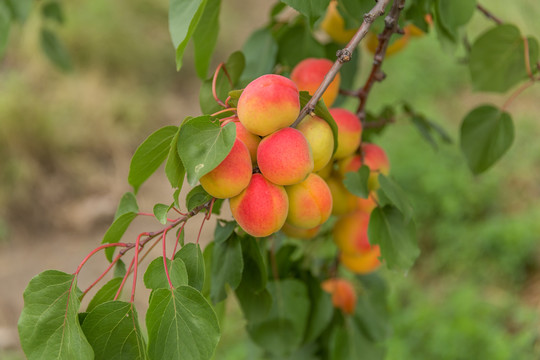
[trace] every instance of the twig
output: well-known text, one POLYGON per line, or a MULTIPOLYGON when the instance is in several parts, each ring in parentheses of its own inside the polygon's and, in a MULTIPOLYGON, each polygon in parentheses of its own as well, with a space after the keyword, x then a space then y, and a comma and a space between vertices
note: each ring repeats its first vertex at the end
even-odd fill
POLYGON ((395 121, 396 120, 392 117, 390 118, 384 118, 377 121, 363 121, 362 123, 362 127, 363 129, 372 128, 379 128, 391 123, 394 123, 395 121))
POLYGON ((393 34, 399 32, 399 27, 398 20, 401 12, 404 7, 405 0, 394 0, 389 13, 385 19, 385 28, 378 37, 379 42, 374 57, 372 68, 367 80, 362 89, 358 91, 358 97, 360 102, 356 112, 359 119, 364 123, 365 115, 365 108, 369 94, 374 83, 378 81, 382 81, 386 76, 381 69, 386 53, 387 48, 389 44, 390 38, 393 34))
MULTIPOLYGON (((351 60, 353 52, 360 42, 366 35, 369 29, 376 18, 383 15, 390 0, 378 0, 377 4, 366 14, 364 15, 364 19, 361 25, 346 47, 340 50, 336 54, 337 58, 332 67, 326 75, 323 81, 315 92, 312 97, 300 112, 299 116, 291 126, 296 127, 306 115, 312 113, 317 103, 330 84, 338 73, 343 64, 351 60)), ((394 0, 402 2, 404 0, 394 0)))
POLYGON ((500 25, 504 23, 502 20, 497 17, 484 7, 482 5, 478 4, 476 5, 477 9, 481 12, 488 18, 492 20, 496 23, 500 25))

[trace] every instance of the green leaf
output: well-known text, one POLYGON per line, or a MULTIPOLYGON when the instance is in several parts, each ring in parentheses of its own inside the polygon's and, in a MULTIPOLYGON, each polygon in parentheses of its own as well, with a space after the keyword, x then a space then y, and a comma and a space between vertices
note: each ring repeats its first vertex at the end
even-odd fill
POLYGON ((363 15, 369 12, 374 5, 373 1, 367 0, 342 0, 338 2, 338 10, 344 19, 346 29, 358 28, 361 24, 363 20, 363 15))
POLYGON ((212 199, 212 196, 207 193, 201 185, 198 185, 189 192, 186 197, 186 206, 188 211, 191 211, 197 207, 206 203, 212 199))
POLYGON ((32 9, 33 4, 35 0, 4 0, 10 8, 12 13, 12 17, 22 23, 27 19, 32 9))
POLYGON ((246 65, 242 77, 242 82, 249 82, 258 77, 265 74, 271 73, 274 67, 278 49, 278 45, 269 28, 262 28, 251 34, 251 35, 242 47, 242 51, 245 57, 246 65))
POLYGON ((466 25, 472 17, 476 8, 476 1, 472 0, 437 0, 437 12, 438 16, 437 21, 439 21, 441 25, 454 39, 458 39, 458 31, 459 27, 466 25))
MULTIPOLYGON (((143 278, 146 288, 154 290, 157 289, 170 287, 167 279, 164 267, 163 257, 161 256, 152 261, 148 266, 143 278)), ((179 258, 175 258, 171 263, 171 259, 166 259, 168 270, 172 285, 176 288, 183 285, 188 285, 188 274, 185 263, 179 258)))
POLYGON ((180 70, 185 48, 193 34, 197 26, 206 6, 207 0, 170 0, 169 5, 169 30, 173 44, 176 50, 176 58, 177 70, 180 70))
MULTIPOLYGON (((244 55, 238 51, 231 54, 225 64, 225 68, 230 79, 225 74, 223 70, 219 72, 216 82, 216 94, 221 101, 225 101, 230 91, 237 85, 245 66, 245 60, 244 55)), ((211 114, 223 109, 216 101, 213 96, 212 89, 212 77, 203 82, 200 89, 199 100, 201 110, 203 114, 211 114)))
POLYGON ((116 264, 114 270, 113 277, 124 277, 126 273, 126 266, 124 262, 120 259, 119 259, 116 264))
POLYGON ((305 330, 310 309, 310 303, 306 287, 303 283, 295 279, 287 279, 280 281, 268 282, 268 288, 274 300, 270 311, 265 320, 248 325, 248 331, 253 341, 265 350, 276 355, 283 355, 292 351, 298 347, 302 341, 305 330))
MULTIPOLYGON (((105 234, 101 244, 112 243, 116 243, 120 241, 123 235, 131 223, 137 216, 137 214, 132 212, 128 212, 130 213, 125 213, 114 220, 114 221, 105 234)), ((105 253, 108 260, 111 261, 116 247, 110 247, 105 249, 105 253)))
POLYGON ((122 197, 118 206, 114 219, 118 219, 121 215, 123 215, 127 213, 137 213, 140 211, 139 210, 136 198, 134 194, 130 192, 126 192, 122 197))
POLYGON ((291 69, 301 61, 308 57, 321 58, 325 57, 325 47, 314 38, 307 24, 296 24, 291 26, 289 25, 282 30, 281 31, 277 38, 278 44, 279 45, 277 59, 280 64, 291 69))
POLYGON ((230 221, 218 220, 215 230, 214 235, 214 240, 216 243, 220 243, 225 241, 226 240, 232 235, 237 224, 235 221, 230 221))
POLYGON ((266 288, 260 291, 256 291, 249 287, 249 285, 242 280, 241 283, 235 291, 236 296, 242 309, 245 318, 249 327, 251 323, 259 323, 265 320, 272 306, 273 300, 271 294, 266 288))
POLYGON ((395 206, 387 205, 382 208, 378 207, 373 210, 371 214, 368 230, 368 234, 369 240, 372 245, 380 245, 381 254, 389 269, 393 269, 407 272, 414 263, 420 252, 417 243, 415 225, 412 220, 407 222, 401 212, 395 206))
POLYGON ((177 132, 174 136, 171 142, 168 155, 167 160, 165 167, 165 172, 168 179, 172 187, 176 189, 181 189, 182 187, 185 175, 185 170, 177 151, 177 145, 180 128, 179 127, 177 132))
MULTIPOLYGON (((494 27, 481 35, 473 44, 470 54, 469 68, 474 89, 478 91, 483 91, 504 92, 508 90, 513 86, 528 77, 525 64, 524 45, 524 41, 517 26, 505 24, 494 27)), ((538 58, 538 42, 533 38, 528 38, 530 62, 531 66, 537 62, 538 58)))
POLYGON ((212 121, 211 116, 200 116, 186 121, 181 128, 178 141, 178 152, 186 170, 188 183, 193 187, 200 178, 212 170, 220 164, 230 152, 236 138, 236 127, 232 122, 222 127, 218 121, 212 121))
POLYGON ((143 183, 156 171, 166 158, 168 154, 172 140, 179 129, 175 126, 166 126, 152 133, 137 149, 131 161, 128 179, 129 184, 133 186, 135 195, 143 183))
POLYGON ((383 174, 379 174, 378 178, 380 186, 379 192, 383 192, 385 196, 389 201, 389 203, 397 208, 404 216, 405 222, 409 222, 413 215, 413 210, 405 192, 392 180, 388 177, 384 176, 383 174))
POLYGON ((206 79, 209 65, 217 41, 219 30, 219 17, 221 2, 221 0, 208 0, 193 36, 194 52, 196 72, 200 79, 206 79))
POLYGON ((343 183, 349 192, 359 197, 366 199, 368 198, 369 194, 368 182, 370 174, 370 170, 368 166, 362 165, 357 172, 347 172, 343 181, 343 183))
POLYGON ((199 290, 203 287, 205 275, 205 268, 203 256, 199 244, 189 243, 184 246, 175 254, 174 259, 179 258, 183 260, 186 267, 188 273, 189 285, 199 290))
POLYGON ((154 205, 153 209, 153 213, 157 220, 162 224, 166 224, 167 222, 167 215, 170 209, 170 207, 171 206, 159 203, 154 205))
POLYGON ((378 342, 383 342, 391 333, 390 317, 387 298, 388 298, 388 289, 383 279, 377 274, 370 274, 359 277, 363 285, 363 290, 358 293, 356 306, 354 316, 354 320, 358 326, 371 341, 378 342))
POLYGON ((41 10, 42 10, 42 14, 44 18, 49 19, 58 23, 59 24, 63 24, 64 22, 64 17, 62 9, 60 4, 56 1, 51 1, 44 4, 41 10))
POLYGON ((2 57, 6 48, 9 37, 9 33, 11 24, 11 14, 10 10, 5 2, 0 2, 0 57, 2 57))
POLYGON ((311 307, 305 334, 304 343, 309 343, 315 341, 322 333, 330 323, 334 310, 330 294, 322 290, 320 283, 318 280, 310 276, 306 282, 311 303, 311 307))
MULTIPOLYGON (((212 241, 206 245, 203 252, 203 256, 205 269, 205 274, 211 274, 213 261, 213 249, 216 242, 212 241)), ((211 285, 211 276, 205 276, 204 283, 201 291, 203 295, 207 298, 209 298, 210 291, 211 285)))
POLYGON ((89 342, 94 350, 96 360, 123 359, 143 360, 147 359, 145 341, 139 325, 137 313, 133 304, 131 303, 119 301, 113 301, 101 304, 87 314, 83 323, 82 328, 89 342))
POLYGON ((489 168, 503 156, 513 143, 514 137, 514 127, 511 116, 507 113, 491 105, 483 105, 474 109, 466 115, 462 123, 460 131, 460 142, 461 148, 467 160, 468 165, 474 174, 480 174, 489 168))
POLYGON ((215 304, 227 298, 226 286, 228 284, 232 290, 237 288, 242 278, 243 264, 242 250, 239 237, 234 235, 229 237, 226 241, 215 242, 213 250, 211 278, 210 283, 210 297, 213 303, 215 304))
POLYGON ((301 0, 283 0, 281 1, 293 8, 308 18, 310 25, 313 26, 316 21, 322 16, 324 15, 329 4, 330 0, 313 0, 309 1, 301 0))
POLYGON ((385 347, 381 344, 377 344, 368 339, 364 334, 351 319, 347 318, 344 325, 340 326, 335 326, 330 336, 329 352, 330 352, 329 360, 336 360, 363 359, 378 360, 383 360, 385 357, 385 347))
POLYGON ((72 66, 69 54, 67 50, 59 39, 54 32, 44 28, 41 29, 40 43, 43 51, 52 63, 62 70, 67 71, 71 70, 72 66))
POLYGON ((411 20, 414 25, 421 29, 425 33, 429 32, 430 28, 426 20, 426 15, 430 13, 431 4, 432 0, 415 0, 406 3, 409 5, 405 11, 405 20, 411 20))
POLYGON ((32 279, 23 293, 24 305, 18 324, 19 335, 22 347, 28 359, 44 360, 53 359, 70 360, 74 359, 87 360, 94 359, 94 353, 80 326, 77 314, 80 306, 78 297, 81 293, 76 284, 76 280, 74 275, 52 270, 46 270, 32 279))
POLYGON ((181 286, 172 291, 165 289, 155 290, 151 298, 146 318, 146 322, 148 330, 148 354, 150 360, 165 359, 200 360, 211 359, 220 337, 220 331, 216 314, 205 298, 196 290, 188 286, 181 286))
MULTIPOLYGON (((315 114, 324 120, 330 125, 333 135, 334 140, 334 144, 333 155, 337 149, 338 143, 338 130, 337 125, 331 114, 329 113, 328 109, 321 99, 317 104, 314 110, 315 114)), ((300 104, 302 108, 308 103, 312 96, 306 91, 300 91, 300 104)))
POLYGON ((118 290, 123 279, 123 277, 115 277, 108 282, 97 292, 89 303, 86 311, 90 312, 99 305, 109 301, 113 300, 118 290))
POLYGON ((259 241, 255 238, 251 236, 246 236, 241 239, 242 245, 244 268, 241 282, 254 291, 261 291, 266 287, 268 275, 267 274, 267 267, 264 261, 264 258, 261 252, 261 247, 259 241))

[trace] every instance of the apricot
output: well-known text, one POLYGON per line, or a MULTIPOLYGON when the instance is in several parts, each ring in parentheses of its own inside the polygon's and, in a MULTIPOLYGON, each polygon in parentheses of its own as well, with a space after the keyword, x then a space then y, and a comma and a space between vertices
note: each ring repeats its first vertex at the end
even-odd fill
MULTIPOLYGON (((324 58, 308 58, 303 60, 294 67, 291 73, 291 79, 297 86, 300 91, 308 91, 312 97, 333 65, 333 62, 324 58)), ((339 93, 340 79, 340 74, 338 73, 332 81, 322 96, 322 98, 326 106, 329 107, 333 104, 339 93)))
POLYGON ((286 235, 293 238, 304 239, 310 239, 316 236, 320 230, 320 226, 317 226, 313 228, 309 229, 305 229, 294 226, 286 222, 285 223, 281 229, 282 232, 286 235))
POLYGON ((287 217, 289 203, 286 191, 282 186, 276 185, 269 181, 262 174, 253 174, 249 185, 238 195, 230 199, 230 208, 233 216, 243 230, 247 233, 255 237, 263 237, 268 236, 281 229, 284 224, 287 217))
POLYGON ((368 239, 368 230, 370 215, 371 214, 359 211, 354 211, 354 212, 344 215, 338 219, 333 228, 333 238, 335 243, 342 253, 349 255, 353 255, 367 252, 372 249, 368 239))
POLYGON ((239 118, 235 117, 234 122, 236 126, 236 131, 237 139, 241 141, 245 144, 249 151, 252 163, 252 164, 256 164, 257 158, 257 149, 261 139, 260 137, 247 131, 247 130, 238 119, 239 118))
POLYGON ((236 140, 230 152, 224 160, 214 169, 200 178, 200 182, 205 191, 214 197, 223 199, 232 197, 237 195, 248 186, 252 175, 252 165, 249 151, 245 144, 239 140, 236 140))
POLYGON ((309 229, 313 228, 322 224, 329 218, 332 210, 332 196, 329 188, 325 181, 318 175, 311 173, 306 180, 294 185, 285 187, 289 201, 289 210, 287 218, 287 222, 292 225, 300 228, 309 229))
POLYGON ((329 124, 320 117, 308 115, 301 121, 296 129, 303 133, 310 145, 312 152, 314 163, 313 171, 319 171, 328 164, 332 156, 334 145, 334 140, 332 130, 329 124))
MULTIPOLYGON (((404 27, 404 34, 394 41, 387 46, 386 53, 386 57, 391 56, 403 50, 407 45, 412 37, 419 37, 425 34, 421 29, 412 24, 409 24, 404 27)), ((378 36, 374 33, 370 31, 366 34, 365 43, 366 48, 370 53, 375 54, 379 43, 378 36)))
POLYGON ((375 192, 371 192, 368 197, 369 198, 365 199, 358 197, 357 200, 357 210, 363 212, 367 213, 371 213, 377 206, 377 196, 375 192))
POLYGON ((316 173, 324 179, 326 180, 329 179, 333 171, 334 167, 334 162, 331 160, 330 160, 327 165, 318 171, 316 173))
POLYGON ((344 253, 340 254, 340 260, 341 264, 351 271, 357 274, 367 274, 377 270, 381 263, 379 259, 380 255, 380 249, 378 245, 373 247, 370 251, 364 253, 353 255, 346 254, 344 253))
POLYGON ((325 281, 321 283, 321 288, 332 295, 332 302, 335 307, 341 310, 345 313, 350 315, 354 313, 357 301, 357 297, 353 286, 348 280, 340 278, 333 278, 325 281))
POLYGON ((264 136, 268 135, 279 129, 289 126, 295 121, 299 114, 300 110, 299 93, 295 84, 292 80, 280 75, 268 74, 260 77, 249 83, 243 91, 238 101, 237 108, 237 113, 240 121, 245 128, 250 132, 257 135, 264 136))
POLYGON ((370 174, 368 186, 370 190, 375 190, 379 188, 379 182, 378 178, 379 174, 388 175, 390 168, 390 163, 385 151, 380 147, 374 144, 368 143, 363 143, 361 148, 363 159, 364 164, 370 168, 370 174))
POLYGON ((339 108, 331 108, 329 111, 336 123, 338 128, 338 146, 334 156, 335 159, 341 159, 355 152, 359 145, 361 140, 362 128, 362 124, 355 114, 345 109, 339 108))
POLYGON ((313 169, 314 164, 312 152, 309 144, 304 135, 299 130, 288 127, 277 131, 262 139, 257 150, 257 163, 262 174, 270 181, 279 185, 292 185, 303 181, 313 169))
POLYGON ((328 7, 325 15, 322 21, 320 26, 335 42, 343 44, 348 43, 356 33, 357 29, 346 29, 344 20, 339 12, 337 8, 337 1, 331 1, 328 7))
POLYGON ((337 170, 341 177, 345 177, 346 172, 355 172, 359 170, 362 165, 362 160, 360 155, 351 155, 341 159, 337 162, 337 170))
POLYGON ((357 198, 351 193, 347 190, 338 174, 333 173, 326 181, 329 188, 331 192, 333 201, 332 212, 333 215, 342 215, 350 212, 355 210, 357 206, 357 198))

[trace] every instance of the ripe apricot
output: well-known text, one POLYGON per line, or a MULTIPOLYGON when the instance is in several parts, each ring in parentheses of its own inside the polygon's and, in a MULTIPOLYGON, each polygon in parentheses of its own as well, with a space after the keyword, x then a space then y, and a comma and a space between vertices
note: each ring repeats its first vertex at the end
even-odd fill
POLYGON ((333 238, 335 243, 342 253, 349 255, 353 255, 361 253, 368 252, 371 248, 368 238, 368 228, 370 216, 369 213, 358 211, 354 211, 354 212, 344 215, 338 219, 334 226, 333 233, 333 238))
POLYGON ((362 198, 358 197, 357 200, 357 210, 363 212, 367 213, 371 213, 376 206, 377 208, 377 197, 376 192, 371 192, 368 197, 367 199, 362 198))
POLYGON ((328 164, 332 156, 334 145, 334 140, 332 130, 329 124, 320 117, 308 115, 301 121, 296 129, 303 133, 310 145, 312 152, 314 163, 313 171, 319 171, 328 164))
POLYGON ((299 114, 300 110, 299 93, 295 84, 292 80, 280 75, 268 74, 260 77, 249 83, 243 91, 238 101, 237 108, 237 113, 240 121, 245 128, 250 132, 257 135, 264 136, 268 135, 279 129, 289 126, 295 121, 299 114))
POLYGON ((329 218, 332 210, 332 196, 329 188, 325 181, 318 175, 311 173, 306 180, 294 185, 285 187, 289 200, 289 212, 287 218, 287 222, 292 225, 300 228, 309 229, 313 228, 322 224, 329 218))
POLYGON ((340 260, 341 264, 351 271, 357 274, 365 274, 370 273, 378 269, 381 263, 379 259, 380 255, 380 249, 378 245, 377 245, 367 252, 354 255, 346 254, 344 253, 340 254, 340 260))
POLYGON ((348 280, 340 278, 333 278, 325 281, 321 283, 321 288, 332 295, 332 302, 335 307, 341 310, 345 313, 350 315, 354 313, 357 301, 357 297, 353 286, 348 280))
MULTIPOLYGON (((315 92, 323 81, 326 75, 333 66, 333 62, 324 58, 308 58, 303 60, 294 67, 291 73, 291 79, 297 86, 300 91, 307 91, 313 96, 315 92)), ((338 73, 323 94, 322 97, 326 106, 329 107, 333 104, 339 93, 340 79, 340 74, 338 73)))
POLYGON ((328 7, 325 15, 321 23, 321 27, 335 42, 343 44, 348 43, 356 33, 357 29, 345 29, 345 24, 344 20, 339 12, 337 8, 337 1, 331 1, 328 7))
POLYGON ((281 229, 287 217, 289 203, 286 191, 283 187, 272 183, 260 174, 253 174, 249 185, 238 195, 230 199, 230 207, 232 215, 245 232, 253 236, 258 237, 268 236, 281 229))
POLYGON ((355 210, 357 206, 357 198, 351 193, 347 190, 342 181, 342 180, 337 173, 333 173, 326 181, 329 188, 331 192, 333 201, 332 212, 333 215, 343 215, 355 210))
POLYGON ((237 195, 248 186, 252 175, 252 165, 250 155, 248 149, 244 143, 239 140, 236 140, 230 152, 224 160, 214 169, 200 178, 200 182, 205 191, 214 197, 223 199, 232 197, 237 195))
POLYGON ((364 164, 370 168, 370 174, 368 186, 370 190, 375 190, 379 188, 379 182, 378 178, 379 174, 388 175, 390 170, 390 163, 385 151, 380 147, 374 144, 368 143, 363 143, 361 148, 363 159, 364 164))
POLYGON ((288 127, 277 131, 266 137, 260 143, 257 152, 257 163, 262 174, 270 181, 279 185, 292 185, 303 181, 313 169, 314 163, 311 149, 308 142, 303 134, 299 130, 288 127))
POLYGON ((251 158, 252 164, 256 164, 257 153, 257 149, 261 139, 260 137, 256 135, 249 132, 236 117, 234 120, 233 120, 236 126, 236 131, 237 139, 241 141, 245 144, 249 151, 251 158))
POLYGON ((293 238, 304 239, 310 239, 316 236, 320 230, 320 226, 317 226, 313 228, 309 229, 305 229, 294 226, 286 222, 285 223, 281 229, 282 232, 286 235, 293 238))
POLYGON ((362 124, 356 115, 348 110, 340 108, 331 108, 329 111, 336 123, 338 128, 338 146, 334 156, 335 159, 339 159, 353 154, 360 144, 362 131, 362 124))

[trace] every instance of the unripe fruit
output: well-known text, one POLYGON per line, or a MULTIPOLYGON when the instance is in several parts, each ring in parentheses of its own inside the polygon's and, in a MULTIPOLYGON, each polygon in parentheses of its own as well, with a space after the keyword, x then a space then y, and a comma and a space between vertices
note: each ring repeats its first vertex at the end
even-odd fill
POLYGON ((246 189, 238 195, 230 199, 230 206, 232 215, 245 232, 255 237, 263 237, 268 236, 277 231, 283 226, 287 217, 288 209, 288 199, 285 189, 281 186, 273 184, 260 174, 253 174, 250 182, 246 189))
POLYGON ((345 109, 338 108, 328 109, 337 124, 338 130, 338 146, 334 156, 335 159, 339 159, 345 157, 354 153, 360 144, 362 131, 362 124, 355 114, 345 109))
POLYGON ((236 117, 234 120, 233 120, 236 126, 236 131, 237 139, 241 141, 245 144, 249 151, 251 158, 252 164, 256 164, 257 154, 257 149, 261 139, 260 137, 256 135, 249 132, 236 117))
POLYGON ((300 112, 299 92, 293 81, 283 76, 271 74, 267 74, 260 77, 249 83, 243 91, 238 101, 237 108, 237 114, 243 126, 250 132, 257 135, 264 136, 271 134, 277 130, 291 125, 296 119, 300 112))
POLYGON ((303 181, 313 169, 313 158, 311 149, 304 135, 299 131, 293 128, 287 127, 276 132, 264 138, 260 143, 257 152, 257 163, 262 174, 270 181, 279 185, 292 185, 303 181))
POLYGON ((343 44, 348 43, 356 33, 357 29, 345 29, 345 24, 344 20, 339 12, 337 8, 337 1, 331 1, 328 7, 325 15, 321 23, 321 27, 335 42, 343 44))
POLYGON ((332 196, 333 200, 332 215, 343 215, 355 210, 357 206, 357 198, 351 193, 347 190, 338 174, 333 173, 326 181, 330 189, 332 196))
MULTIPOLYGON (((303 60, 294 67, 291 73, 291 79, 297 86, 300 91, 308 91, 312 97, 323 81, 325 76, 333 66, 333 62, 324 58, 308 58, 303 60)), ((338 73, 323 94, 322 97, 326 106, 329 107, 333 104, 339 93, 340 79, 340 74, 338 73)))
POLYGON ((316 236, 320 230, 320 226, 317 226, 313 228, 309 229, 305 229, 294 226, 286 222, 285 223, 281 229, 282 232, 286 235, 293 238, 304 239, 310 239, 316 236))
POLYGON ((356 255, 350 255, 342 253, 340 256, 340 260, 341 264, 351 271, 357 274, 365 274, 370 273, 374 271, 379 267, 381 263, 379 259, 380 255, 380 250, 379 245, 375 246, 368 252, 356 255))
POLYGON ((318 171, 325 167, 329 162, 332 156, 334 145, 334 140, 332 130, 329 124, 321 118, 317 116, 312 116, 308 115, 301 121, 297 127, 298 130, 304 134, 311 148, 314 162, 313 172, 318 171))
POLYGON ((232 149, 225 159, 214 169, 200 178, 200 182, 202 186, 211 196, 223 199, 232 197, 237 195, 248 186, 252 175, 252 165, 250 155, 246 145, 239 140, 235 140, 232 149))
POLYGON ((342 310, 345 314, 353 314, 355 310, 357 299, 356 294, 352 285, 349 281, 344 279, 338 278, 332 278, 334 279, 329 279, 321 283, 322 289, 332 295, 332 302, 335 307, 342 310))
POLYGON ((333 239, 337 246, 343 254, 349 255, 353 255, 367 252, 371 250, 371 246, 368 239, 368 230, 370 215, 364 212, 356 211, 342 216, 335 224, 333 230, 333 239))
POLYGON ((287 220, 288 223, 299 228, 310 229, 323 224, 330 216, 332 209, 332 196, 329 188, 325 181, 318 175, 311 173, 306 180, 294 185, 285 187, 289 200, 289 210, 287 220))

